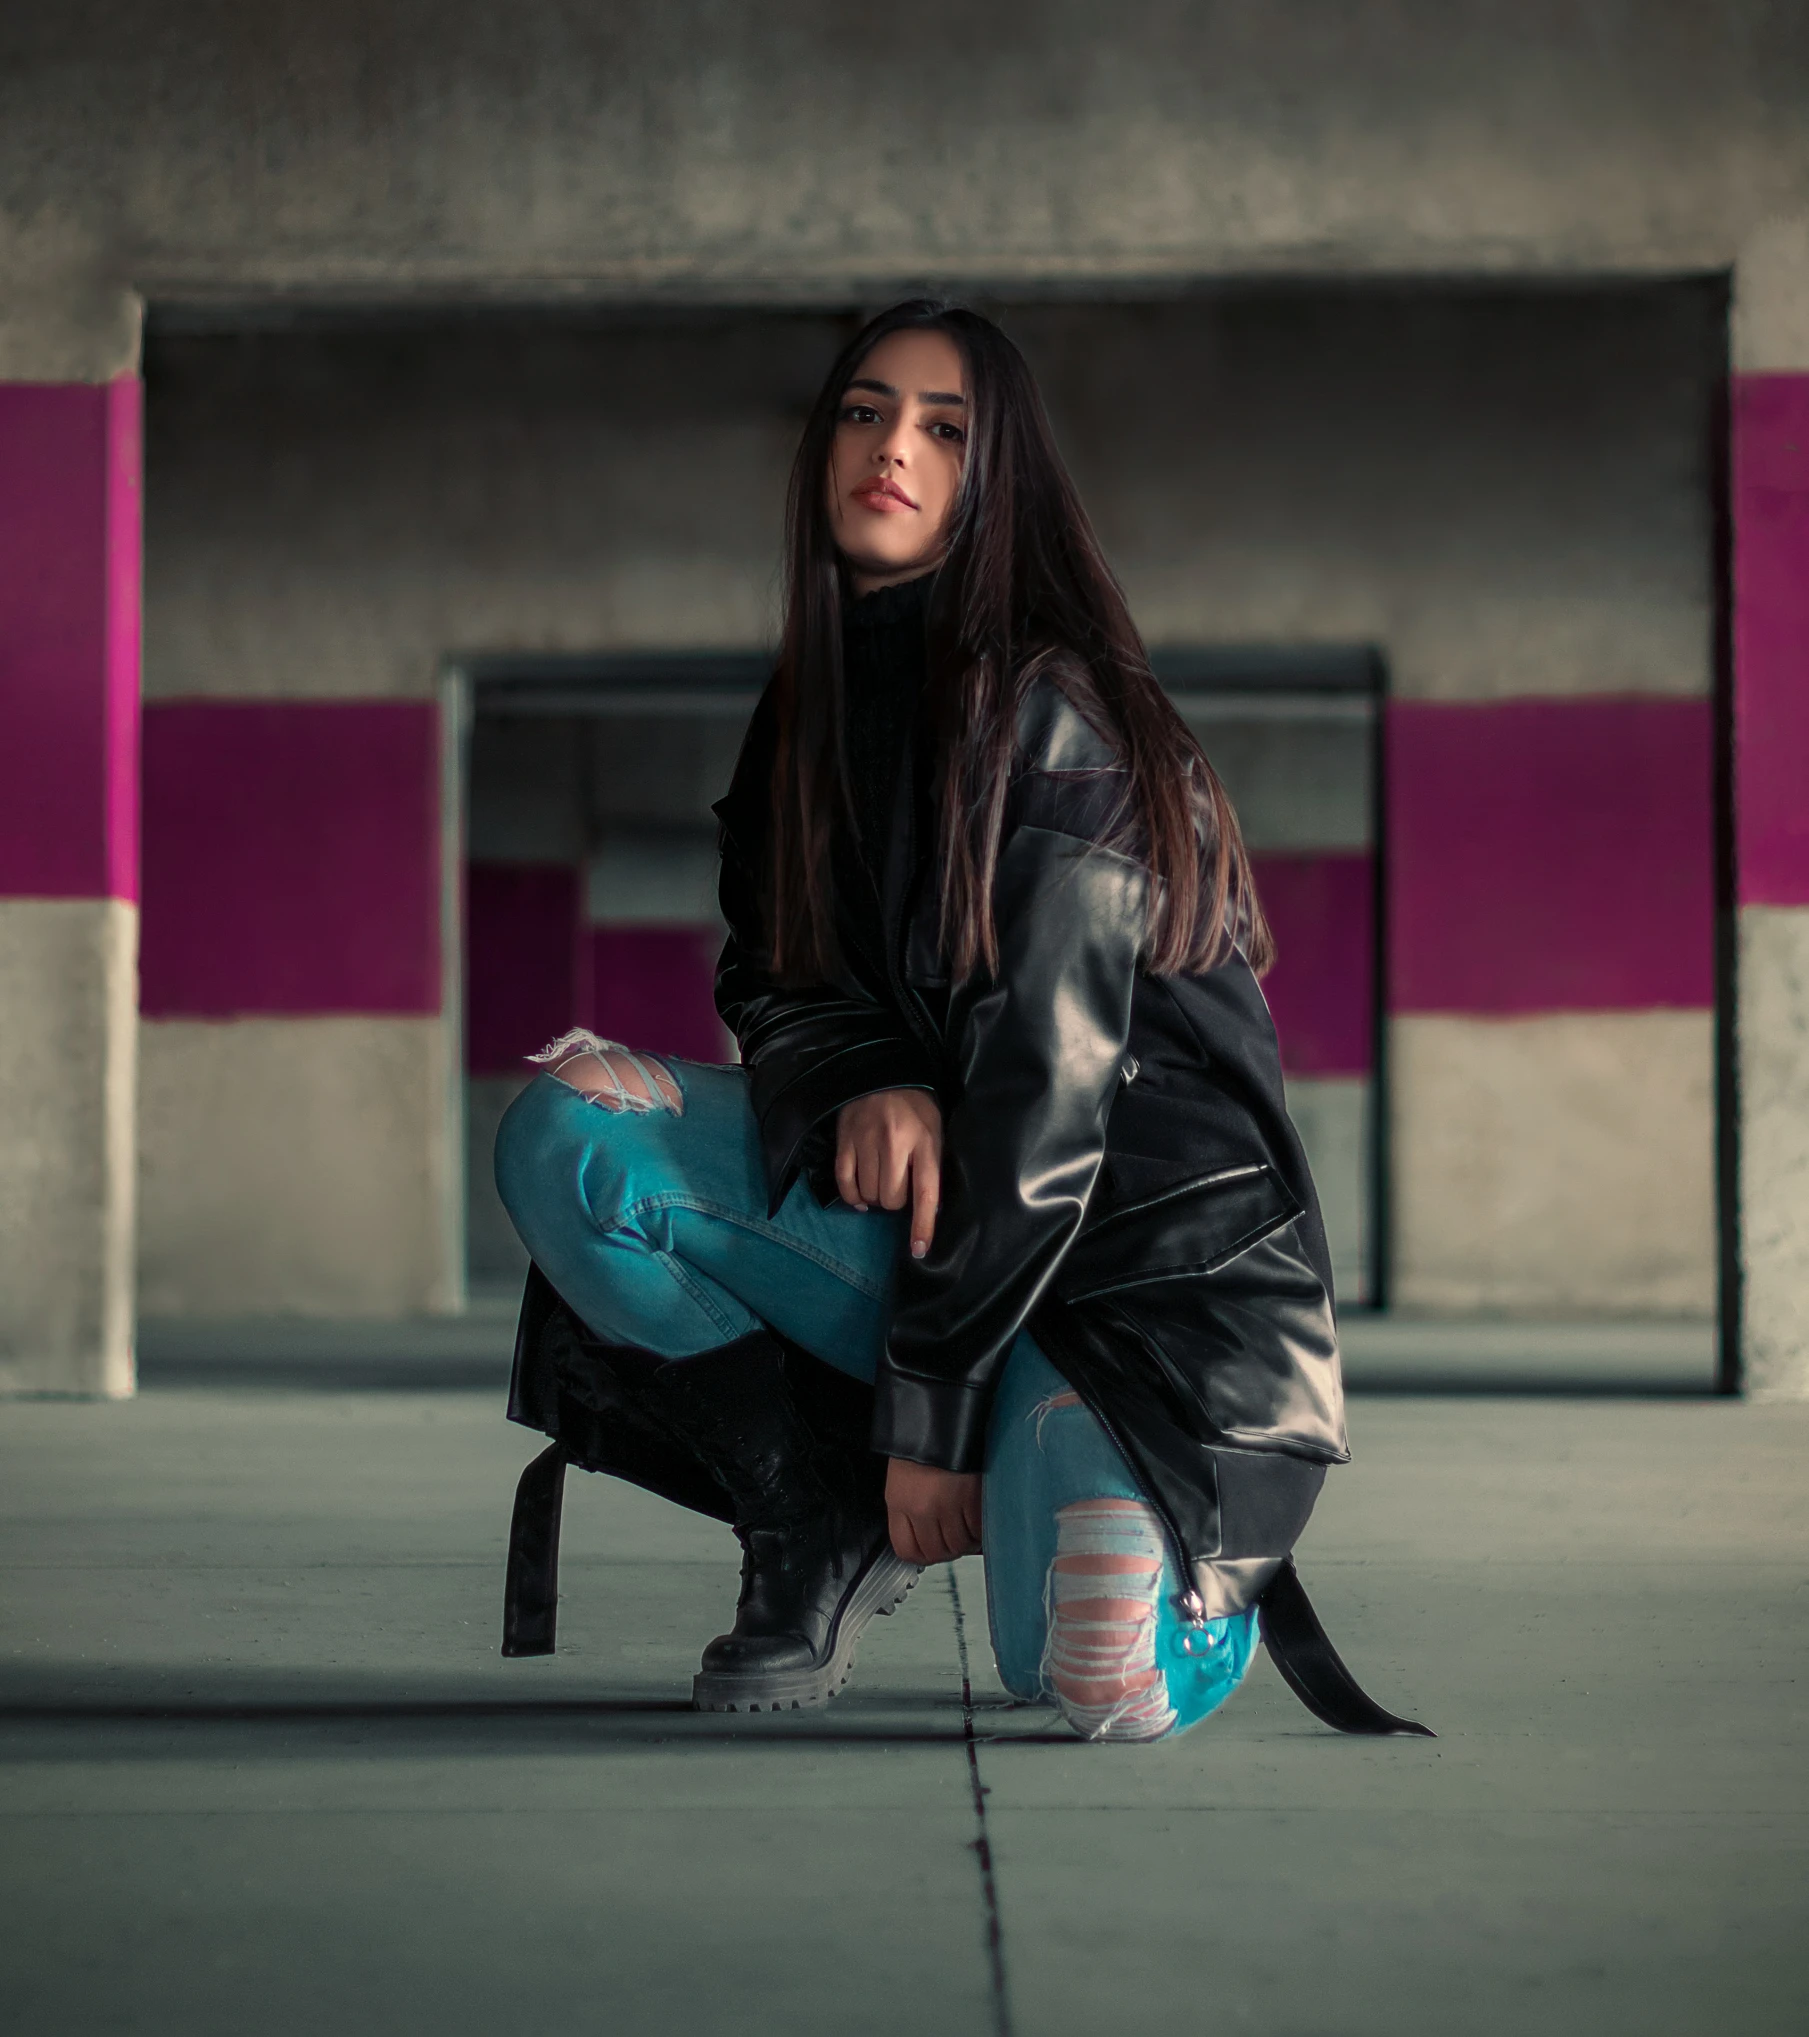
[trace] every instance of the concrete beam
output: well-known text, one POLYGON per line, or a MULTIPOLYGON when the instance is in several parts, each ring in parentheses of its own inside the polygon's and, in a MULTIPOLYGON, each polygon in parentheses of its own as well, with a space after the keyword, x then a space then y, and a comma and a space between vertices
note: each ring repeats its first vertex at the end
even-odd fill
POLYGON ((1754 227, 1737 260, 1731 310, 1731 351, 1734 370, 1740 374, 1801 371, 1809 360, 1809 211, 1769 216, 1754 227))
POLYGON ((1 208, 108 257, 155 298, 240 300, 255 293, 373 297, 840 299, 931 277, 978 287, 1108 286, 1275 273, 1672 273, 1721 267, 1803 180, 1809 149, 1803 10, 1754 0, 1651 0, 1637 8, 1452 0, 1406 27, 1398 8, 1129 0, 1106 13, 1055 0, 999 0, 980 12, 936 0, 856 39, 820 0, 726 10, 705 0, 598 8, 565 0, 521 10, 444 0, 426 37, 399 0, 295 10, 226 8, 184 0, 138 9, 69 0, 11 23, 0 87, 1 208))
MULTIPOLYGON (((52 203, 24 216, 0 209, 0 382, 100 384, 139 372, 144 306, 116 263, 68 205, 52 203)), ((71 192, 70 203, 79 209, 81 193, 71 192)))

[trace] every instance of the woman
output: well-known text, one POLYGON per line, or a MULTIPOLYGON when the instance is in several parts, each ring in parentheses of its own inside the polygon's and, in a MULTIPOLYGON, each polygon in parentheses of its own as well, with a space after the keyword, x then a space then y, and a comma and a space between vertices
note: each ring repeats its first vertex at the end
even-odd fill
POLYGON ((1162 692, 1058 455, 1027 365, 1000 329, 971 310, 914 300, 875 318, 837 360, 806 426, 791 481, 784 644, 719 814, 727 939, 716 988, 742 1067, 703 1068, 568 1034, 500 1128, 497 1182, 536 1266, 523 1314, 510 1414, 555 1438, 518 1495, 504 1652, 550 1649, 560 1480, 567 1460, 616 1473, 732 1522, 746 1553, 735 1628, 705 1649, 695 1702, 726 1709, 821 1703, 841 1685, 865 1622, 899 1602, 923 1566, 984 1549, 999 1674, 1015 1696, 1053 1703, 1085 1738, 1159 1740, 1222 1706, 1248 1668, 1261 1616, 1283 1672, 1319 1714, 1354 1731, 1408 1730, 1357 1692, 1319 1632, 1287 1561, 1329 1466, 1347 1458, 1328 1254, 1308 1166, 1285 1109, 1276 1038, 1256 978, 1271 949, 1232 811, 1206 759, 1162 692))

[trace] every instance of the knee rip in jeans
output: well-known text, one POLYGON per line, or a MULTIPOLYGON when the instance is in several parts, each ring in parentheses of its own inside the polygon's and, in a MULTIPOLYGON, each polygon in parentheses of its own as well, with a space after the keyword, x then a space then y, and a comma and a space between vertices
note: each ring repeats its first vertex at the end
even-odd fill
POLYGON ((602 1109, 640 1115, 659 1110, 682 1117, 685 1101, 676 1079, 662 1061, 581 1029, 572 1029, 527 1059, 546 1068, 552 1075, 602 1109))
POLYGON ((1042 1667, 1043 1685, 1075 1730, 1088 1740, 1143 1741, 1161 1738, 1176 1724, 1165 1674, 1156 1661, 1155 1646, 1165 1559, 1162 1531, 1153 1511, 1140 1500, 1102 1498, 1071 1503, 1057 1510, 1057 1550, 1047 1581, 1047 1639, 1042 1667))

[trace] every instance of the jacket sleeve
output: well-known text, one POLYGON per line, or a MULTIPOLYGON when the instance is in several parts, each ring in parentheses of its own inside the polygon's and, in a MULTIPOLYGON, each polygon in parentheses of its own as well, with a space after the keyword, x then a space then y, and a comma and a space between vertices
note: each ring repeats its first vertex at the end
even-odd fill
POLYGON ((929 1255, 901 1270, 898 1308, 877 1383, 874 1447, 884 1453, 964 1472, 981 1469, 990 1400, 1010 1349, 1078 1230, 1104 1157, 1106 1121, 1122 1069, 1144 932, 1148 877, 1143 864, 1098 844, 1086 820, 1108 771, 1038 773, 1012 795, 1018 820, 1001 847, 994 899, 1000 958, 996 973, 956 992, 949 1019, 963 1087, 945 1127, 942 1205, 929 1255))
POLYGON ((886 1088, 935 1088, 929 1057, 892 1008, 843 986, 781 984, 771 971, 760 872, 764 864, 769 790, 776 746, 770 700, 761 699, 728 794, 714 809, 720 824, 720 906, 728 929, 715 980, 716 1008, 738 1043, 761 1136, 769 1190, 769 1213, 776 1212, 795 1178, 811 1135, 848 1102, 886 1088))

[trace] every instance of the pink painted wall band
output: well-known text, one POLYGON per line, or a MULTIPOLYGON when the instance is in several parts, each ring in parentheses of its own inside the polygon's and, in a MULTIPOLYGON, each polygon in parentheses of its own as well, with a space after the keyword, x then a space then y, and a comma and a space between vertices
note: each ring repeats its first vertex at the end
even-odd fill
POLYGON ((1713 859, 1711 711, 1708 701, 1620 697, 1479 704, 1393 702, 1386 721, 1390 1009, 1494 1016, 1572 1011, 1708 1007, 1713 999, 1713 859))
POLYGON ((713 1003, 714 974, 723 939, 720 926, 678 926, 587 927, 579 1022, 628 1045, 704 1062, 726 1061, 731 1051, 713 1003))
POLYGON ((440 1010, 439 737, 436 706, 414 701, 287 702, 181 701, 151 704, 144 727, 144 888, 140 1002, 146 1016, 223 1018, 243 1015, 430 1014, 440 1010))
POLYGON ((1262 983, 1280 1038, 1284 1070, 1293 1077, 1356 1078, 1370 1075, 1373 1066, 1374 866, 1368 853, 1256 854, 1253 858, 1258 894, 1276 940, 1277 961, 1262 983))
POLYGON ((1736 868, 1740 903, 1791 906, 1809 905, 1809 373, 1736 376, 1732 391, 1731 487, 1733 524, 1736 868))
POLYGON ((0 753, 0 896, 136 899, 138 891, 141 383, 125 377, 108 385, 0 385, 0 753))
POLYGON ((467 872, 467 993, 466 1054, 468 1071, 475 1076, 520 1075, 524 1059, 577 1022, 580 948, 589 935, 580 925, 582 898, 581 872, 572 864, 515 865, 472 863, 467 872))

